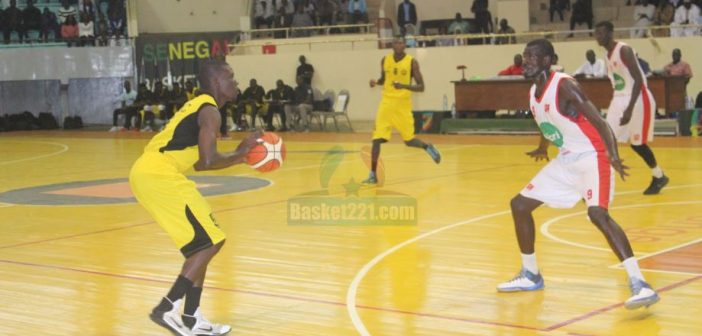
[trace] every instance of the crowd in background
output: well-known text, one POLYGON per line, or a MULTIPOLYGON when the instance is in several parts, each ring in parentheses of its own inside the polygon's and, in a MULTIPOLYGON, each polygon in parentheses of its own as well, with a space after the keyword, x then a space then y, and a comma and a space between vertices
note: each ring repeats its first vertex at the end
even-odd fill
POLYGON ((126 13, 125 0, 61 0, 59 7, 56 0, 26 1, 23 7, 19 7, 16 0, 3 0, 0 9, 0 29, 3 33, 4 44, 17 43, 64 42, 69 46, 107 46, 110 40, 118 40, 126 35, 126 13))

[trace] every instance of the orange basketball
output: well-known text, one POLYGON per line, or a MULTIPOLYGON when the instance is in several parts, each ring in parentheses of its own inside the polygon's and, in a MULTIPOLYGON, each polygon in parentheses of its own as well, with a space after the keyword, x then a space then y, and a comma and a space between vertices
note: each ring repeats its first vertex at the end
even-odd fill
POLYGON ((254 146, 249 152, 246 157, 247 164, 253 168, 261 172, 269 172, 277 169, 282 165, 286 155, 286 150, 282 139, 277 134, 270 132, 265 132, 262 137, 258 139, 258 145, 254 146))

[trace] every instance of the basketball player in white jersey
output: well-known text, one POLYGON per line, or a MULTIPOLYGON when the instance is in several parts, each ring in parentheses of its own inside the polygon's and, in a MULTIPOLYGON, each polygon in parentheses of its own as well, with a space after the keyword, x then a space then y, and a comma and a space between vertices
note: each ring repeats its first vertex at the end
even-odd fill
POLYGON ((608 74, 614 90, 612 100, 608 109, 606 119, 619 142, 629 142, 632 148, 646 163, 652 170, 653 177, 650 186, 644 191, 645 195, 657 194, 669 181, 668 177, 664 175, 662 170, 658 165, 654 154, 648 145, 653 139, 653 134, 656 106, 655 101, 647 86, 647 81, 639 65, 633 49, 624 43, 615 41, 613 37, 613 24, 607 20, 596 24, 595 34, 598 44, 607 50, 606 64, 608 69, 608 74))
POLYGON ((511 202, 511 208, 522 259, 522 271, 511 280, 498 285, 497 290, 503 292, 533 291, 544 289, 544 280, 537 266, 534 247, 535 237, 535 226, 532 212, 544 203, 553 208, 570 208, 583 199, 587 205, 589 218, 604 235, 613 251, 624 265, 628 275, 632 295, 624 304, 629 310, 654 304, 659 298, 657 294, 644 279, 625 233, 608 213, 608 205, 612 199, 614 182, 613 169, 624 179, 628 167, 624 166, 619 156, 616 142, 608 125, 574 79, 568 75, 550 70, 554 49, 549 40, 539 39, 527 44, 523 55, 524 76, 533 79, 534 83, 530 91, 530 108, 542 134, 538 148, 526 154, 538 160, 548 159, 547 149, 550 142, 559 148, 559 153, 555 160, 549 162, 511 202))

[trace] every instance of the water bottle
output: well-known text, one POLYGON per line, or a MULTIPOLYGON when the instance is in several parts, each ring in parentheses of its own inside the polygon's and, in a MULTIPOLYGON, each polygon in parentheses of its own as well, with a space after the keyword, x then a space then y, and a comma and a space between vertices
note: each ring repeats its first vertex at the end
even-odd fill
POLYGON ((443 110, 441 111, 449 111, 448 106, 448 99, 446 94, 444 94, 443 97, 443 110))
POLYGON ((456 118, 456 107, 455 103, 453 103, 451 109, 451 118, 454 119, 456 118))

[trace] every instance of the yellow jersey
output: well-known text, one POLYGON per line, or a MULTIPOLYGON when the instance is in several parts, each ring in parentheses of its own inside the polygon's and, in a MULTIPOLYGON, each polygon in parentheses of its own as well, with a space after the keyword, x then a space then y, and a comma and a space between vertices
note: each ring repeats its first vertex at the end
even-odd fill
POLYGON ((215 99, 210 94, 202 94, 185 103, 181 109, 176 112, 164 130, 155 135, 146 146, 144 152, 145 155, 162 153, 164 158, 168 158, 166 161, 171 164, 181 173, 191 168, 199 158, 198 144, 199 132, 200 129, 198 121, 199 112, 203 106, 210 105, 217 107, 215 99))
POLYGON ((396 82, 407 85, 411 84, 413 57, 407 54, 399 61, 395 61, 393 53, 384 58, 383 65, 384 77, 383 98, 404 99, 411 99, 412 91, 405 89, 395 89, 392 83, 396 82))

